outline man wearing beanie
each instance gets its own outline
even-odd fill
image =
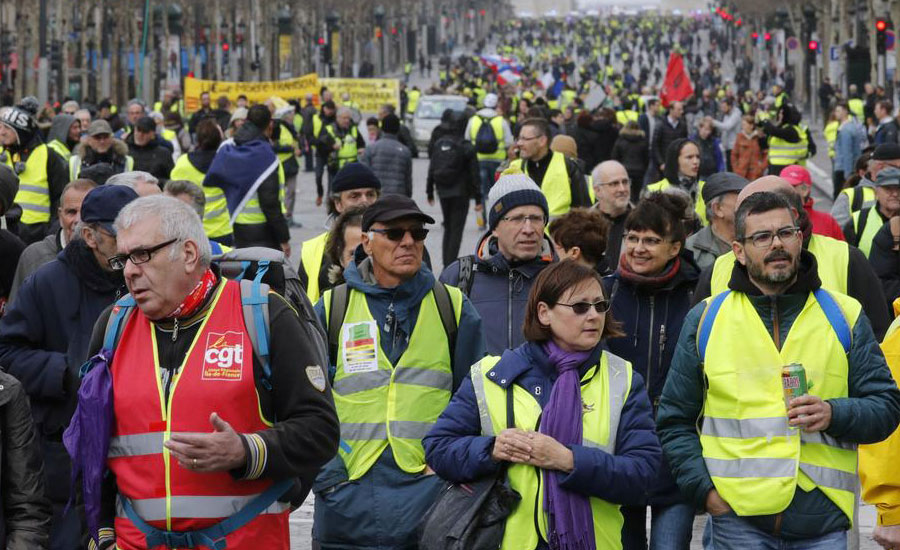
[[[552,243],[543,231],[549,219],[548,201],[534,181],[524,174],[503,175],[492,187],[487,202],[486,213],[489,231],[480,240],[474,255],[463,257],[446,267],[440,277],[442,282],[460,288],[469,298],[483,319],[491,319],[484,327],[487,354],[500,355],[504,350],[514,348],[524,342],[522,329],[528,296],[532,284],[539,272],[556,259]]]
[[[382,186],[377,176],[366,165],[359,163],[349,163],[337,173],[332,183],[332,199],[337,216],[351,208],[361,206],[369,206],[378,199]],[[330,286],[327,275],[330,264],[325,253],[330,232],[327,231],[302,243],[299,275],[301,283],[312,303],[317,301],[324,290]]]
[[[68,180],[66,162],[44,143],[34,118],[28,111],[18,107],[10,107],[0,112],[0,162],[13,170],[19,178],[19,189],[14,200],[22,210],[18,231],[19,236],[27,244],[41,240],[49,233],[52,220],[56,217],[61,193]]]
[[[412,197],[412,156],[410,150],[404,145],[399,142],[400,120],[395,114],[389,114],[382,119],[381,124],[382,135],[374,144],[370,144],[365,150],[360,160],[364,164],[371,168],[382,184],[382,193],[386,195],[391,194],[399,194]]]

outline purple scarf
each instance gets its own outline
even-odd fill
[[[543,410],[540,432],[567,446],[582,443],[582,403],[578,367],[591,356],[591,351],[575,352],[564,351],[551,340],[542,345],[551,363],[557,369],[558,377],[552,388],[547,406]],[[595,544],[592,512],[588,497],[561,488],[559,484],[559,472],[545,470],[543,474],[544,486],[544,507],[548,514],[549,542],[551,550],[596,550]]]

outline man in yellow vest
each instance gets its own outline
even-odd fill
[[[64,160],[59,154],[44,143],[34,118],[28,111],[19,107],[8,107],[0,112],[0,163],[5,164],[15,172],[19,179],[19,187],[13,202],[22,210],[18,225],[18,236],[27,244],[42,240],[50,231],[51,223],[57,216],[60,197],[63,189],[68,182],[67,172]]]
[[[296,131],[293,125],[295,108],[292,104],[274,110],[272,137],[273,149],[278,157],[284,172],[285,182],[285,196],[284,203],[286,214],[286,218],[290,227],[302,227],[301,223],[293,218],[296,195],[296,189],[299,170],[299,145]]]
[[[313,538],[322,550],[372,549],[373,540],[381,550],[415,549],[418,523],[440,491],[442,483],[425,464],[422,441],[468,373],[469,366],[484,356],[480,317],[459,290],[436,281],[431,271],[423,264],[425,225],[435,221],[421,211],[413,200],[402,195],[384,195],[367,209],[362,220],[362,243],[356,259],[343,271],[347,283],[326,292],[316,306],[316,312],[329,337],[330,376],[343,439],[337,456],[320,473],[314,488],[316,495]]]
[[[800,126],[801,116],[798,110],[789,102],[784,102],[778,111],[775,123],[770,120],[762,122],[762,129],[766,136],[769,149],[768,155],[769,165],[769,174],[778,175],[784,167],[791,165],[805,165],[808,154],[808,140],[805,129]]]
[[[47,146],[54,150],[62,157],[65,162],[68,162],[72,151],[80,142],[82,127],[81,123],[75,116],[61,113],[54,117],[47,138]]]
[[[875,181],[875,191],[876,203],[853,214],[851,220],[844,226],[843,231],[848,242],[857,247],[868,257],[872,248],[872,242],[875,235],[888,220],[895,216],[900,215],[900,168],[888,167],[879,171]]]
[[[336,216],[351,208],[372,205],[380,195],[381,183],[369,167],[361,163],[349,163],[337,173],[332,184],[332,199]],[[327,282],[327,273],[330,266],[326,253],[330,231],[325,231],[319,235],[302,243],[299,275],[301,285],[306,291],[311,302],[315,303],[321,295],[323,284]]]
[[[499,98],[496,94],[491,93],[486,95],[484,99],[484,107],[476,112],[468,121],[464,135],[475,147],[478,161],[482,198],[487,199],[497,169],[507,156],[507,150],[513,143],[514,138],[509,124],[497,110]],[[485,125],[489,125],[490,133],[481,129]]]
[[[581,168],[574,160],[567,159],[563,153],[551,152],[549,148],[550,136],[549,124],[544,119],[527,119],[522,125],[518,135],[519,159],[512,162],[509,167],[527,174],[540,188],[547,199],[550,217],[554,218],[562,215],[576,207],[589,207],[591,202],[585,178]]]
[[[856,444],[881,441],[895,429],[900,421],[900,396],[860,303],[846,295],[821,288],[815,257],[802,249],[802,236],[790,205],[776,193],[760,192],[747,197],[736,211],[733,250],[736,256],[729,290],[697,305],[687,316],[660,403],[657,426],[664,452],[683,494],[709,515],[705,537],[716,550],[792,547],[810,549],[846,548],[846,531],[851,527],[858,496]]]
[[[357,161],[366,144],[362,135],[352,121],[352,112],[344,106],[337,110],[335,122],[326,126],[322,134],[323,150],[329,154],[327,168],[329,176],[329,188],[338,170],[348,163]]]
[[[421,96],[421,92],[417,86],[413,86],[411,90],[407,94],[406,111],[408,118],[412,118],[415,113],[419,100]]]

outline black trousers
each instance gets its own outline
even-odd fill
[[[457,259],[469,208],[469,196],[460,196],[456,197],[440,198],[440,205],[442,210],[444,231],[442,245],[442,252],[443,266],[445,267]]]

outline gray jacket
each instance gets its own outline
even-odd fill
[[[704,270],[713,265],[719,256],[726,253],[731,250],[730,245],[717,237],[713,232],[711,226],[706,226],[698,232],[689,237],[686,242],[686,249],[692,252],[694,260],[700,269]]]
[[[400,194],[412,197],[412,157],[408,148],[399,142],[397,135],[383,134],[375,143],[365,148],[361,162],[371,168],[381,182],[383,194]]]
[[[739,132],[741,128],[741,112],[734,105],[728,114],[724,116],[723,121],[713,120],[713,125],[721,134],[721,142],[726,151],[733,149]]]
[[[25,248],[20,257],[14,276],[9,295],[9,301],[11,304],[19,288],[25,279],[42,266],[56,259],[57,256],[63,247],[61,242],[62,236],[61,230],[46,236],[44,239],[33,243]]]

